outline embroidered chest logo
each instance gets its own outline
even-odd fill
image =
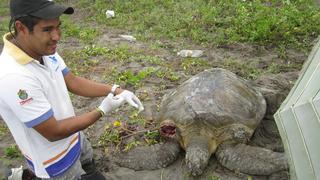
[[[59,67],[58,62],[58,61],[55,56],[49,56],[50,59],[53,65],[57,66],[53,68],[55,69],[53,70],[57,71]]]
[[[49,57],[52,63],[55,64],[57,63],[57,60],[55,56],[51,56]]]
[[[28,98],[28,94],[27,94],[26,90],[24,90],[20,89],[17,94],[18,94],[18,96],[21,101],[20,102],[19,101],[20,105],[23,105],[33,100],[33,98],[32,97]]]

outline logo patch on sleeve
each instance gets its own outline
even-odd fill
[[[19,102],[21,106],[22,105],[23,105],[33,100],[33,98],[32,97],[28,97],[28,95],[26,91],[27,90],[24,90],[20,89],[17,94],[18,94],[18,96],[21,101]]]

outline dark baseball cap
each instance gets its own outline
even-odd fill
[[[53,19],[58,17],[63,14],[73,14],[74,10],[72,7],[66,7],[56,4],[51,0],[11,0],[10,3],[10,8],[11,18],[16,19],[20,17],[26,16],[29,15],[37,17],[43,19]]]

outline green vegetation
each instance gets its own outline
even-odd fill
[[[130,70],[119,71],[114,69],[113,70],[111,74],[113,74],[114,75],[110,77],[107,79],[112,79],[108,81],[115,82],[124,86],[125,87],[131,87],[138,88],[142,86],[144,80],[149,79],[147,78],[153,77],[162,79],[166,79],[172,81],[176,81],[180,79],[179,75],[173,72],[173,70],[169,68],[159,68],[157,69],[152,67],[148,67],[138,72],[134,72]]]
[[[9,19],[5,18],[4,18],[3,21],[0,21],[0,32],[2,36],[4,34],[10,31],[8,29]]]
[[[191,58],[187,58],[182,61],[181,66],[186,73],[189,73],[194,74],[202,70],[207,69],[211,66],[209,65],[208,61],[204,60],[205,59]]]
[[[222,64],[222,68],[228,69],[229,70],[233,72],[236,72],[239,76],[244,77],[247,79],[256,79],[260,74],[261,76],[262,70],[256,68],[256,64],[252,63],[249,63],[245,64],[237,61],[233,59],[228,59]]]
[[[297,69],[299,69],[301,68],[297,65],[293,63],[281,63],[281,64],[273,62],[274,63],[272,63],[267,67],[266,71],[269,73],[275,74],[285,71]]]
[[[220,180],[220,178],[213,175],[212,175],[208,177],[208,180]]]
[[[140,85],[141,81],[146,78],[146,77],[151,75],[151,74],[155,72],[155,69],[153,68],[147,68],[147,69],[140,71],[139,72],[135,74],[131,71],[130,70],[126,70],[122,72],[120,72],[117,76],[116,74],[118,84],[123,84],[131,86],[134,86],[136,88]],[[123,82],[125,83],[120,83]]]
[[[81,0],[77,2],[79,7],[86,7],[87,13],[86,22],[97,22],[101,28],[106,28],[110,26],[121,29],[126,29],[132,31],[141,40],[165,38],[172,39],[183,38],[187,38],[200,44],[206,44],[214,46],[218,46],[238,42],[244,42],[257,44],[266,46],[289,47],[307,51],[310,47],[311,43],[318,35],[320,31],[320,24],[319,20],[320,14],[319,7],[315,6],[314,1],[310,0],[294,0],[290,1],[286,0],[255,0],[251,1],[221,0],[208,1],[202,0],[182,0],[174,1],[170,0],[158,1],[150,0],[128,1],[110,1],[96,0],[94,4],[91,1]],[[113,9],[116,13],[116,18],[106,20],[105,13],[105,9]]]
[[[314,40],[320,34],[320,12],[313,0],[255,0],[251,1],[247,0],[238,1],[232,0],[179,0],[175,1],[169,0],[159,1],[149,0],[127,1],[122,0],[118,1],[111,0],[107,2],[102,0],[91,1],[85,0],[72,1],[72,5],[79,13],[75,19],[71,16],[62,16],[63,40],[75,39],[86,48],[75,50],[63,50],[64,57],[68,59],[67,64],[75,74],[87,74],[91,72],[93,66],[106,65],[104,61],[118,62],[104,71],[106,80],[121,82],[129,86],[140,87],[144,80],[153,77],[163,78],[178,82],[180,78],[176,71],[182,71],[187,74],[193,74],[209,67],[214,66],[205,59],[192,58],[181,60],[180,69],[174,68],[163,59],[139,50],[135,50],[127,45],[118,45],[113,47],[109,45],[102,46],[97,43],[102,34],[113,29],[120,29],[124,32],[129,32],[140,41],[150,42],[150,50],[156,50],[162,48],[168,49],[174,54],[177,50],[162,40],[169,40],[173,42],[177,42],[187,48],[191,42],[207,48],[214,47],[221,47],[235,43],[245,43],[278,49],[278,57],[285,59],[289,48],[309,53]],[[269,72],[274,73],[286,68],[290,69],[297,66],[288,64],[278,67],[280,63],[276,62],[264,71],[255,70],[256,66],[249,63],[249,67],[227,60],[224,64],[224,68],[237,69],[237,73],[253,79],[262,73]],[[8,5],[9,0],[0,1],[0,33],[3,34],[8,31],[9,14]],[[117,67],[117,74],[109,74],[114,66],[119,67],[129,62],[138,62],[147,68],[141,73],[130,70],[119,72]],[[115,10],[116,18],[106,18],[105,13],[107,9]],[[65,0],[57,0],[57,2],[66,3],[71,3]]]
[[[147,131],[145,134],[145,139],[144,139],[147,143],[148,145],[152,145],[158,143],[160,141],[159,137],[160,139],[160,134],[158,130],[153,130],[155,131]]]
[[[139,145],[140,145],[140,141],[136,140],[131,142],[130,142],[125,145],[124,151],[128,151],[133,148]]]
[[[0,138],[3,134],[4,135],[9,132],[9,131],[7,127],[7,126],[2,123],[0,123]]]
[[[64,29],[63,34],[66,37],[70,37],[75,38],[79,40],[88,44],[92,44],[98,35],[98,33],[96,29],[89,27],[82,26],[78,24],[75,24],[71,22],[69,17],[63,16],[62,17],[62,28]]]
[[[101,136],[99,141],[99,145],[104,146],[105,146],[110,143],[112,143],[116,145],[117,145],[121,142],[119,132],[120,131],[116,128],[110,128],[110,126],[106,126],[107,128],[105,129],[105,133]]]
[[[2,39],[2,35],[6,33],[7,33],[9,28],[8,29],[9,20],[10,20],[8,4],[9,0],[2,0],[0,3],[0,29],[1,39]],[[2,42],[2,40],[1,40],[0,42]]]
[[[112,122],[106,123],[104,133],[100,137],[98,142],[99,146],[104,147],[102,148],[108,149],[109,147],[113,147],[111,151],[115,152],[120,151],[127,151],[137,146],[149,146],[158,143],[162,140],[159,133],[158,129],[153,122],[148,121],[138,114],[136,110],[132,110],[130,117],[121,117],[113,120]]]
[[[255,0],[251,1],[247,0],[240,1],[232,0],[180,0],[174,1],[170,0],[158,1],[150,0],[128,1],[108,1],[100,0],[92,1],[84,0],[74,1],[72,5],[79,9],[86,9],[78,23],[71,21],[69,16],[63,16],[63,25],[65,37],[71,37],[76,38],[88,44],[93,44],[98,35],[111,27],[129,30],[140,40],[146,40],[166,38],[173,39],[186,38],[200,44],[206,44],[212,46],[220,46],[237,42],[243,42],[275,47],[282,48],[294,48],[308,52],[313,40],[319,35],[320,29],[320,13],[319,8],[315,5],[314,0]],[[7,32],[7,24],[9,20],[8,0],[3,0],[0,4],[1,25],[0,30],[1,33]],[[110,9],[114,10],[116,14],[116,18],[106,19],[105,14],[106,9]],[[58,2],[67,2],[64,0],[58,0]]]
[[[176,73],[182,71],[186,74],[192,74],[217,65],[210,63],[207,59],[191,58],[181,59],[179,64],[175,67],[167,61],[150,53],[150,50],[167,49],[173,54],[177,53],[177,48],[165,42],[169,40],[173,43],[177,42],[185,48],[191,47],[190,43],[200,45],[205,48],[222,47],[237,43],[244,43],[277,50],[279,59],[287,59],[287,49],[292,49],[306,53],[310,52],[314,39],[320,34],[319,7],[311,0],[301,0],[297,1],[257,0],[252,1],[218,0],[213,1],[197,0],[181,0],[175,1],[169,0],[161,1],[145,0],[133,1],[107,1],[98,0],[94,1],[80,0],[72,4],[81,14],[81,24],[78,18],[71,20],[72,16],[63,16],[64,38],[77,38],[86,48],[71,52],[66,51],[65,56],[70,57],[67,63],[75,74],[89,74],[94,66],[102,65],[108,68],[103,71],[105,81],[119,83],[125,87],[140,88],[147,79],[156,78],[174,81],[180,80],[181,76]],[[235,59],[224,59],[222,67],[233,71],[246,78],[253,79],[264,73],[277,73],[283,71],[288,71],[302,66],[294,64],[275,62],[260,70],[255,63],[242,64]],[[101,34],[113,29],[119,29],[135,36],[140,41],[145,41],[150,44],[149,51],[137,50],[127,45],[120,44],[115,46],[109,45],[102,46],[96,43]],[[118,67],[126,66],[129,62],[136,62],[143,66],[144,70],[137,71],[133,69],[124,70]],[[107,19],[104,12],[109,8],[115,11],[116,17]]]
[[[22,157],[22,155],[20,151],[17,146],[17,145],[14,144],[10,146],[6,148],[5,148],[4,152],[6,157],[9,158],[18,158]]]

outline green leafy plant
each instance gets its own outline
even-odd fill
[[[152,65],[159,65],[164,66],[165,64],[162,59],[155,56],[143,55],[141,55],[137,57],[137,59],[141,59],[142,62],[150,63]]]
[[[211,174],[208,178],[208,180],[221,180],[219,177],[212,175]]]
[[[276,74],[282,72],[286,72],[296,69],[301,69],[302,64],[296,64],[288,62],[281,63],[271,62],[273,63],[269,64],[265,72],[267,73],[271,73]]]
[[[2,124],[0,124],[0,136],[7,134],[9,131],[9,130],[6,125]]]
[[[22,155],[18,147],[16,147],[18,146],[14,144],[12,145],[8,146],[10,147],[5,148],[4,153],[7,158],[17,158],[22,157]]]
[[[183,60],[182,61],[182,62],[180,66],[181,66],[183,70],[187,73],[193,74],[210,67],[208,61],[204,60],[205,59],[193,58],[187,58]]]
[[[62,16],[62,18],[63,24],[62,22],[63,35],[65,38],[72,37],[72,38],[76,38],[81,41],[88,44],[92,44],[97,36],[98,36],[98,32],[97,30],[93,28],[89,28],[84,26],[80,26],[79,24],[73,23],[71,22],[70,17],[66,16]]]
[[[141,144],[140,141],[135,140],[135,141],[130,142],[125,145],[124,151],[128,151]]]
[[[178,81],[180,78],[180,76],[170,68],[164,67],[165,68],[161,68],[156,71],[155,74],[158,78],[167,79],[171,81]]]
[[[117,145],[121,142],[120,133],[118,129],[116,128],[109,128],[111,129],[107,129],[102,136],[101,136],[99,141],[98,144],[104,146],[108,144],[109,143],[111,143]]]
[[[135,73],[130,70],[126,70],[122,72],[120,72],[117,76],[117,82],[122,83],[126,85],[137,87],[139,87],[141,85],[141,81],[145,79],[145,78],[149,76],[156,71],[155,70],[155,69],[151,67],[140,71],[137,73]]]
[[[240,76],[245,78],[248,79],[255,79],[263,72],[259,69],[258,69],[254,63],[247,63],[245,64],[237,61],[233,59],[227,59],[223,64],[223,68],[227,69],[233,72],[234,72]]]
[[[160,142],[160,134],[158,130],[153,130],[155,131],[147,131],[144,135],[144,140],[146,141],[148,145],[151,145],[156,144]]]
[[[137,110],[133,110],[130,115],[128,120],[128,124],[135,125],[143,127],[147,126],[146,125],[146,121],[143,117],[139,115]]]

